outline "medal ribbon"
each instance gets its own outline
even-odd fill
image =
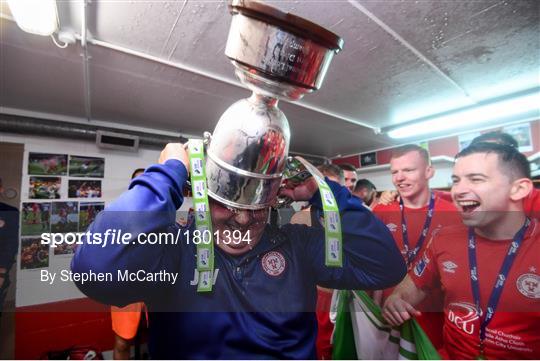
[[[199,281],[197,287],[197,292],[212,292],[214,269],[214,249],[212,227],[208,198],[206,177],[205,170],[204,147],[203,139],[190,139],[188,143],[188,152],[191,169],[190,176],[196,229],[200,232],[200,242],[196,245],[197,261],[197,270],[199,273]]]
[[[342,267],[343,261],[343,254],[341,225],[341,221],[337,202],[330,188],[324,179],[324,176],[320,173],[318,169],[301,157],[297,156],[294,158],[302,163],[305,167],[314,177],[317,183],[322,202],[325,234],[325,265],[329,267]]]
[[[431,192],[429,204],[427,213],[423,228],[418,240],[416,246],[413,250],[410,250],[409,240],[408,235],[408,230],[405,217],[404,206],[403,200],[400,196],[399,204],[401,216],[402,230],[402,236],[407,258],[407,265],[412,264],[423,244],[427,236],[428,231],[430,227],[433,216],[435,203],[435,196],[434,192]]]
[[[486,337],[486,329],[493,317],[497,308],[499,301],[505,282],[524,237],[527,229],[530,224],[530,220],[528,217],[524,224],[515,235],[510,245],[496,280],[488,302],[485,316],[482,320],[480,326],[480,358],[483,358],[483,353],[484,341]],[[482,314],[480,302],[480,294],[479,279],[476,252],[476,238],[474,228],[470,227],[468,233],[468,253],[472,294],[479,318]]]

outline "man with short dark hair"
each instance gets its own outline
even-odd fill
[[[347,187],[350,191],[352,193],[356,184],[357,180],[356,168],[351,164],[345,163],[337,165],[343,170],[345,183],[345,187]]]
[[[357,196],[362,199],[365,205],[371,208],[375,206],[376,200],[377,190],[375,186],[372,182],[367,179],[361,179],[357,181],[357,182],[353,191],[353,194]]]
[[[540,256],[540,228],[538,220],[529,218],[524,211],[523,200],[531,192],[532,186],[527,159],[512,146],[481,142],[469,146],[457,155],[452,177],[453,183],[451,193],[461,215],[462,223],[444,228],[435,235],[430,245],[405,279],[387,299],[383,309],[383,315],[390,324],[396,326],[413,317],[421,314],[418,304],[438,290],[443,290],[445,319],[442,358],[459,359],[538,359],[540,355]]]
[[[326,177],[340,184],[344,185],[345,181],[344,172],[342,168],[335,164],[324,164],[317,167],[320,172]]]

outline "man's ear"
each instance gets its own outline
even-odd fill
[[[431,179],[434,175],[435,174],[435,170],[433,166],[431,165],[429,165],[426,169],[426,179]]]
[[[521,178],[516,180],[512,183],[512,187],[510,193],[510,199],[513,201],[520,201],[529,195],[533,188],[533,184],[531,180],[527,178]]]

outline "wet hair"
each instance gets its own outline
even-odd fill
[[[478,153],[493,154],[498,155],[499,165],[511,178],[513,180],[521,178],[531,178],[530,164],[526,157],[514,147],[509,145],[490,142],[477,142],[479,143],[474,143],[457,154],[455,158],[456,160],[463,157]]]
[[[361,179],[357,181],[357,182],[354,189],[354,192],[357,192],[365,188],[369,190],[370,191],[376,190],[376,188],[374,184],[370,181],[367,179]]]
[[[402,156],[413,151],[419,153],[419,155],[423,158],[427,165],[431,165],[431,161],[429,152],[424,148],[418,145],[414,144],[408,144],[392,149],[391,159],[397,158]]]
[[[518,148],[518,143],[516,139],[510,135],[510,134],[498,131],[490,131],[492,132],[485,133],[479,136],[474,138],[471,142],[471,144],[475,144],[481,142],[490,142],[499,144],[506,145],[516,148]]]
[[[137,173],[141,173],[145,171],[145,168],[136,168],[138,169],[134,170],[131,176],[131,179],[133,179],[139,174]]]
[[[330,177],[334,177],[338,178],[342,183],[344,180],[344,174],[342,168],[334,164],[324,164],[316,168],[325,176]]]
[[[355,168],[352,164],[346,163],[342,163],[344,164],[338,164],[339,168],[340,168],[345,171],[349,171],[356,172],[356,166]]]

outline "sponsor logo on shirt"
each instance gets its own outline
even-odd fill
[[[454,262],[450,261],[446,261],[442,263],[443,269],[443,271],[450,273],[455,273],[455,269],[458,267]]]
[[[269,275],[275,277],[281,275],[284,271],[286,267],[286,261],[284,257],[280,252],[276,251],[272,251],[265,254],[262,258],[261,262],[263,270]]]
[[[463,302],[457,302],[448,304],[448,320],[460,330],[470,335],[474,334],[475,330],[475,325],[481,314],[479,315],[476,308],[474,304]]]
[[[429,263],[430,261],[426,254],[425,253],[422,257],[422,258],[414,267],[414,274],[419,277],[422,275],[425,269]]]
[[[193,280],[190,281],[190,285],[194,286],[198,285],[200,278],[202,278],[204,277],[199,277],[200,274],[198,270],[196,268],[194,271],[194,276]],[[217,267],[214,271],[214,275],[212,284],[215,285],[216,283],[219,272],[219,270]],[[203,283],[205,280],[203,278]]]
[[[540,299],[540,276],[532,273],[527,273],[520,276],[516,281],[516,285],[520,293],[529,298],[536,299]]]
[[[390,223],[386,225],[387,227],[390,231],[391,232],[396,232],[397,228],[397,225],[392,223]]]

